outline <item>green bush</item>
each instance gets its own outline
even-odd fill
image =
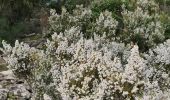
[[[10,43],[14,42],[15,39],[18,39],[16,38],[22,35],[22,33],[24,33],[25,28],[26,30],[26,25],[24,23],[20,22],[21,23],[16,23],[15,25],[11,26],[8,24],[8,20],[5,18],[0,18],[0,35],[1,39],[9,41]]]
[[[32,13],[37,9],[41,9],[39,8],[44,7],[44,0],[0,0],[0,38],[5,40],[11,43],[13,43],[15,40],[16,39],[20,38],[20,36],[24,36],[23,35],[28,33],[32,30],[29,24],[32,24],[29,21],[30,18],[35,18],[36,16]]]
[[[117,17],[116,14],[122,12],[118,10],[121,10],[122,1],[120,0],[101,0],[97,1],[97,0],[93,2],[91,6],[92,6],[92,9],[94,16],[99,16],[100,14],[100,12],[102,12],[106,10],[111,11],[109,12],[113,12],[114,15],[113,16]]]
[[[85,7],[89,6],[90,4],[93,0],[65,0],[64,4],[62,4],[66,7],[67,11],[71,13],[73,10],[74,9],[76,8],[76,5],[83,5]]]

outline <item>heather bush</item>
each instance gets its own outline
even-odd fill
[[[73,14],[68,13],[66,10],[66,9],[63,8],[63,13],[60,15],[56,14],[55,11],[52,10],[51,12],[51,16],[49,18],[49,22],[51,26],[50,30],[52,30],[52,32],[64,32],[64,31],[69,29],[74,26],[77,27],[78,27],[82,30],[80,30],[84,35],[84,37],[89,38],[93,37],[93,33],[100,35],[106,34],[107,36],[111,35],[114,36],[116,27],[117,27],[118,22],[113,18],[112,17],[112,13],[107,11],[102,12],[99,17],[100,18],[94,20],[92,16],[92,12],[91,9],[87,8],[83,8],[82,4],[81,6],[77,6],[77,7],[73,12]]]
[[[124,42],[127,43],[130,41],[132,41],[135,43],[137,43],[142,51],[146,51],[149,48],[155,45],[164,41],[164,36],[165,28],[163,24],[160,19],[160,15],[159,11],[158,6],[153,0],[147,0],[143,1],[141,0],[137,0],[135,4],[135,9],[131,11],[126,10],[124,6],[123,5],[123,9],[124,9],[122,13],[123,17],[124,29],[123,35],[120,37],[122,37]]]
[[[56,98],[60,99],[61,98],[65,100],[73,99],[80,99],[84,100],[89,99],[99,100],[108,99],[141,99],[145,100],[154,99],[169,99],[169,72],[165,72],[168,70],[163,70],[165,66],[160,66],[163,68],[158,68],[154,66],[160,58],[156,56],[154,61],[150,62],[149,57],[154,58],[150,56],[146,56],[147,60],[141,57],[137,45],[134,45],[130,51],[130,55],[126,55],[127,50],[123,44],[118,43],[114,42],[110,42],[105,39],[105,36],[101,37],[96,35],[94,39],[87,39],[83,38],[81,33],[77,34],[78,35],[74,34],[76,28],[69,30],[73,33],[66,32],[58,34],[53,34],[51,40],[47,40],[46,46],[46,50],[40,50],[30,47],[27,45],[16,41],[14,48],[4,42],[3,43],[4,48],[3,50],[5,55],[8,55],[5,60],[6,60],[8,64],[8,68],[12,69],[15,75],[20,75],[29,81],[32,88],[33,94],[33,99],[42,99],[46,95],[55,100]],[[127,63],[122,63],[121,56],[118,54],[121,53],[125,56],[127,56]],[[165,49],[169,47],[165,43],[161,46],[165,45]],[[159,45],[155,50],[159,51]],[[166,59],[166,54],[162,54]],[[70,41],[73,39],[75,41]]]
[[[136,8],[134,11],[128,10],[123,6],[123,12],[122,12],[124,24],[123,34],[115,34],[118,25],[118,21],[112,17],[112,13],[108,11],[101,12],[98,18],[94,20],[92,16],[92,12],[90,8],[84,8],[78,5],[72,14],[63,9],[63,13],[60,15],[56,14],[54,10],[51,11],[51,15],[49,18],[50,28],[49,32],[53,33],[50,38],[47,39],[42,48],[31,47],[25,43],[16,41],[14,47],[11,46],[4,41],[2,43],[4,47],[0,49],[4,54],[4,58],[8,65],[8,68],[12,70],[16,76],[25,80],[30,86],[32,90],[32,100],[110,100],[170,100],[170,75],[169,71],[170,59],[169,61],[170,53],[170,40],[165,41],[164,40],[164,28],[159,18],[159,14],[156,13],[157,9],[157,5],[151,0],[145,0],[143,3],[142,0],[138,0],[136,4]],[[164,41],[164,42],[159,44],[156,40]],[[146,50],[142,50],[145,46],[149,48]],[[140,43],[138,39],[142,39],[144,41]]]
[[[95,17],[94,16],[94,9],[90,10],[92,9],[90,7],[86,8],[83,8],[83,6],[77,6],[77,8],[73,10],[73,13],[70,13],[65,10],[67,9],[63,9],[63,13],[60,15],[56,14],[55,11],[51,11],[51,15],[49,19],[50,25],[51,25],[51,29],[49,29],[53,32],[64,32],[64,31],[69,29],[74,26],[79,27],[80,27],[81,31],[84,35],[84,37],[88,38],[93,37],[94,32],[95,33],[102,36],[104,34],[106,34],[107,38],[114,40],[118,42],[122,42],[126,44],[126,45],[132,42],[138,44],[140,51],[144,52],[148,50],[150,48],[158,44],[158,43],[162,43],[165,39],[165,35],[164,37],[166,26],[162,20],[162,16],[159,10],[159,8],[157,4],[152,0],[145,0],[145,2],[144,2],[140,0],[135,1],[137,2],[129,3],[134,5],[132,10],[131,8],[130,10],[130,6],[126,4],[126,7],[122,0],[120,4],[124,4],[119,8],[123,10],[121,11],[123,12],[119,11],[119,15],[121,18],[121,20],[117,18],[116,19],[112,16],[116,13],[113,11],[109,12],[109,9],[104,9],[100,11],[100,10],[96,13],[100,13],[97,18]],[[107,1],[110,2],[112,1]]]
[[[123,4],[127,6],[128,10],[129,9],[131,4],[133,4],[129,1],[131,0],[93,0],[93,1],[89,6],[91,7],[93,14],[92,12],[93,16],[93,17],[97,18],[100,14],[100,13],[106,11],[104,10],[109,10],[107,11],[112,12],[112,16],[117,20],[121,22],[122,21],[122,17],[121,13],[123,9],[122,9],[121,5],[123,5]]]
[[[68,9],[68,12],[72,13],[73,11],[76,7],[76,5],[83,5],[84,7],[88,7],[91,3],[93,0],[63,0],[63,6],[66,7],[67,11]]]

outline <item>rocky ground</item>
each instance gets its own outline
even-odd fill
[[[12,73],[12,71],[8,70],[6,71],[4,71],[0,72],[0,100],[30,100],[31,96],[31,91],[28,85],[26,85],[23,81],[16,78],[15,77]]]
[[[5,62],[0,56],[0,100],[30,100],[31,96],[31,90],[28,85],[25,84],[23,80],[18,79],[13,75],[12,71],[7,69],[6,66]]]

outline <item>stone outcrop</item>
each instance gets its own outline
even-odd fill
[[[30,100],[31,98],[31,90],[28,85],[25,85],[27,84],[23,81],[16,78],[12,73],[12,71],[8,70],[6,71],[4,71],[0,72],[0,100]]]

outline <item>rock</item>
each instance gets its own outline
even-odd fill
[[[20,85],[18,85],[18,89],[20,89],[21,95],[24,99],[28,99],[32,96],[31,95],[24,85],[22,84]]]
[[[12,71],[8,70],[9,71],[4,71],[0,72],[0,83],[3,88],[6,87],[7,87],[15,82],[16,79],[12,73]]]
[[[6,89],[0,89],[0,100],[6,100],[8,95],[8,90]]]
[[[0,89],[4,88],[2,86],[2,85],[0,85]]]
[[[0,74],[7,75],[12,75],[12,73],[13,75],[12,70],[6,70],[8,71],[4,71],[0,72]]]
[[[52,100],[50,96],[46,94],[43,95],[44,99],[45,100]]]
[[[1,74],[4,78],[5,76],[5,79],[15,79],[15,77],[12,72],[11,70],[6,70],[8,71],[4,71],[0,72],[0,76]]]
[[[18,79],[13,75],[12,71],[9,70],[7,71],[0,72],[0,100],[6,100],[10,98],[12,98],[12,100],[29,100],[31,98],[31,94],[30,90],[31,90],[27,84],[23,82],[25,81]]]

